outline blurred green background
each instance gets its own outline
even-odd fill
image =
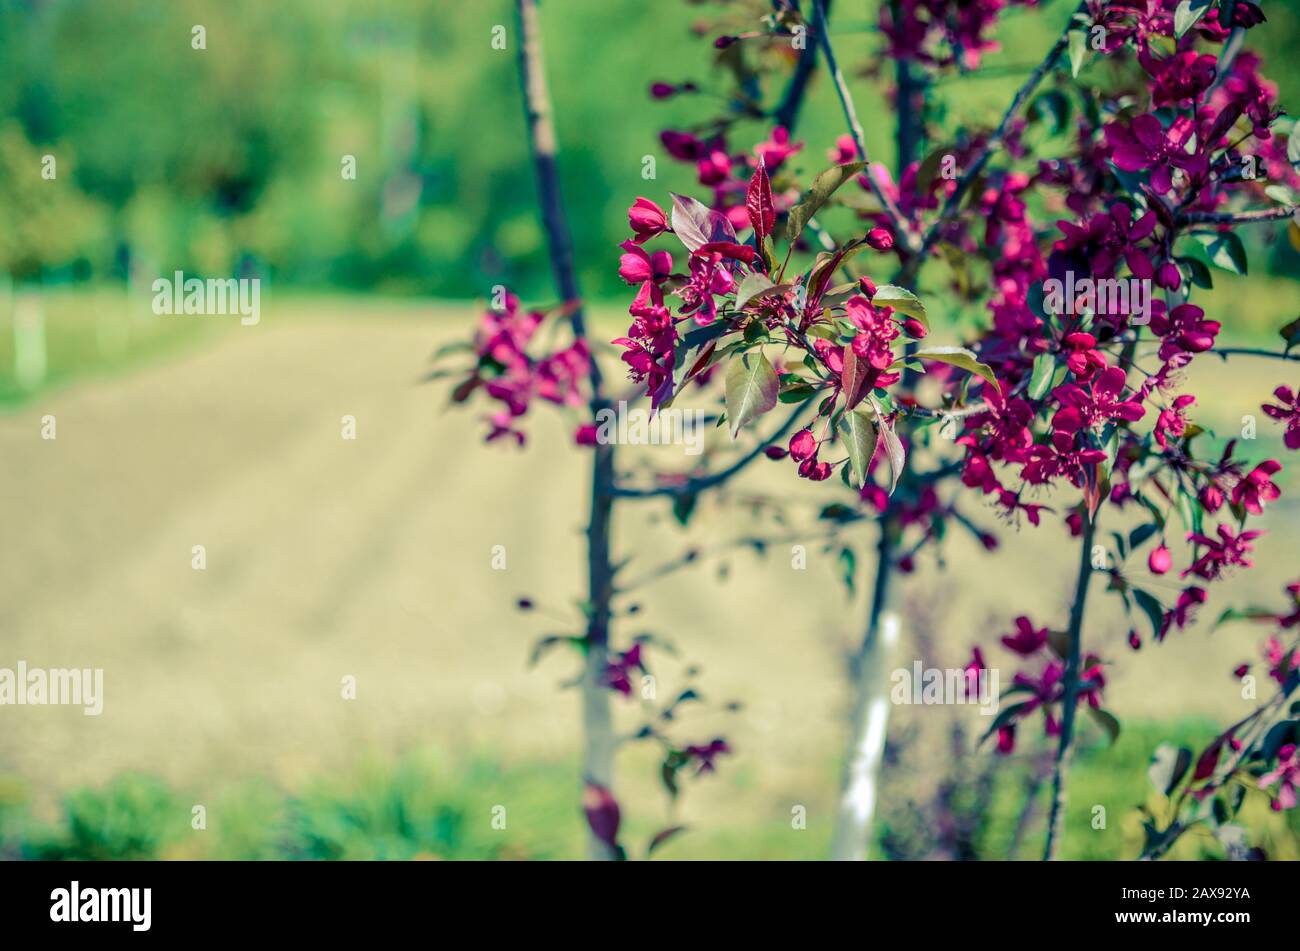
[[[11,707],[0,714],[0,857],[525,858],[581,855],[582,820],[575,807],[577,706],[569,657],[526,669],[533,639],[576,622],[585,457],[571,451],[566,423],[538,414],[524,455],[483,446],[476,412],[444,413],[445,392],[417,384],[436,345],[466,335],[481,300],[500,282],[536,301],[553,298],[523,127],[510,3],[451,0],[0,0],[0,483],[6,543],[0,547],[0,662],[106,667],[106,713]],[[796,576],[781,559],[733,558],[726,579],[708,568],[649,590],[645,626],[669,635],[703,666],[701,691],[743,704],[740,715],[687,722],[690,741],[725,732],[738,750],[716,777],[691,782],[679,810],[665,811],[649,751],[633,752],[620,771],[633,851],[670,821],[692,827],[662,851],[666,857],[822,857],[841,754],[844,654],[865,615],[862,591],[846,599],[832,553]],[[728,85],[690,24],[746,7],[670,0],[545,0],[542,18],[569,211],[598,336],[614,337],[627,326],[616,254],[633,198],[693,190],[694,172],[663,155],[656,135],[714,112]],[[1076,773],[1066,854],[1098,858],[1136,855],[1147,757],[1157,741],[1203,742],[1242,705],[1228,669],[1255,654],[1256,631],[1198,629],[1129,657],[1122,616],[1103,607],[1093,617],[1095,643],[1124,662],[1109,693],[1126,729],[1114,750],[1092,735]],[[1011,765],[969,749],[980,718],[919,707],[898,712],[881,808],[880,854],[901,858],[1033,856],[1041,843],[1042,789],[1032,785],[1034,745]],[[918,652],[952,665],[1008,629],[1008,612],[1060,616],[1072,557],[1057,526],[1008,536],[995,559],[957,545],[944,572],[926,559],[908,583]],[[1251,277],[1221,276],[1202,302],[1233,342],[1276,347],[1275,328],[1298,315],[1294,256],[1274,228],[1250,233]],[[992,122],[1066,17],[1068,3],[1009,12],[987,75],[944,80],[935,90],[945,122]],[[152,279],[175,272],[263,277],[263,323],[157,317],[148,306]],[[875,2],[836,1],[834,33],[876,155],[893,155],[882,81],[860,72],[878,46]],[[1194,367],[1201,421],[1226,439],[1286,375],[1279,364]],[[1274,603],[1293,568],[1297,480],[1287,471],[1257,570],[1217,587],[1217,603]],[[620,517],[619,541],[645,567],[693,542],[663,511],[640,509]],[[795,168],[815,174],[843,125],[832,91],[817,77],[801,122]],[[1300,102],[1300,78],[1284,67],[1300,33],[1293,5],[1267,4],[1274,28],[1253,33],[1287,102]],[[1298,858],[1294,818],[1258,815],[1271,854]],[[719,504],[700,511],[693,530],[717,536],[745,531],[745,514]],[[979,315],[927,297],[946,343]],[[651,102],[650,81],[697,82],[698,96]],[[1263,420],[1251,458],[1282,455],[1276,427]],[[521,593],[550,606],[544,619],[509,609]],[[741,485],[789,492],[788,480],[760,471]],[[489,570],[488,547],[509,546],[511,571]],[[190,570],[190,545],[208,544],[212,568]],[[359,700],[339,701],[341,675],[359,676]],[[358,442],[339,441],[340,415],[357,416]],[[1215,844],[1189,838],[1180,855],[1217,854]],[[665,687],[688,682],[682,667],[655,670]],[[209,830],[189,828],[193,803],[208,807]],[[60,420],[57,442],[38,438],[46,413]],[[1111,810],[1107,830],[1089,828],[1094,804]],[[739,127],[738,147],[764,136],[758,122]],[[509,806],[508,830],[489,824],[497,804]],[[490,45],[496,24],[508,27],[506,51]],[[808,829],[791,828],[796,805],[808,808]],[[657,179],[642,179],[644,156],[658,158]],[[191,48],[193,26],[206,28],[206,50]],[[356,157],[356,180],[341,176],[343,156]],[[870,532],[853,542],[869,568]],[[58,163],[54,180],[41,178],[45,155]]]
[[[522,126],[511,5],[505,0],[463,4],[452,0],[280,0],[271,4],[245,0],[5,0],[0,5],[0,270],[17,280],[117,280],[134,270],[224,275],[255,265],[278,287],[337,288],[467,299],[484,297],[493,284],[506,283],[527,298],[551,296]],[[698,122],[718,110],[728,77],[709,68],[715,52],[690,27],[728,10],[737,30],[768,4],[551,0],[542,5],[547,59],[564,160],[562,168],[584,285],[593,297],[620,293],[612,248],[627,236],[624,213],[632,195],[689,189],[694,171],[662,155],[657,132]],[[1069,4],[1045,2],[1038,12],[1014,8],[1004,17],[1005,52],[987,57],[985,73],[943,81],[935,94],[952,126],[992,120],[1065,17]],[[1300,99],[1300,77],[1283,65],[1299,33],[1294,5],[1272,3],[1270,27],[1252,33],[1286,104]],[[795,165],[815,174],[843,126],[832,90],[817,82],[799,130],[809,143]],[[846,66],[860,72],[877,46],[875,1],[836,4],[834,36]],[[859,79],[856,91],[874,156],[892,156],[892,130],[878,82]],[[653,80],[698,82],[701,93],[653,103],[646,90]],[[766,133],[760,120],[741,124],[736,145],[746,148]],[[58,159],[58,180],[40,181],[40,156]],[[659,158],[656,181],[642,180],[642,158]],[[356,156],[357,180],[341,178],[342,156]],[[195,23],[206,27],[206,51],[190,48]],[[492,28],[507,26],[507,49],[491,48]]]

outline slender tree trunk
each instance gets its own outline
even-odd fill
[[[895,524],[889,513],[881,520],[872,597],[865,637],[850,666],[851,694],[849,741],[832,846],[832,858],[842,860],[864,860],[868,857],[890,712],[890,676],[901,635],[901,616],[898,592],[892,581],[895,564]],[[896,150],[899,176],[916,157],[923,143],[926,85],[906,61],[896,62]]]
[[[594,783],[612,790],[614,778],[613,762],[616,744],[610,704],[610,690],[603,680],[607,664],[613,576],[610,542],[614,492],[614,444],[594,447],[590,512],[587,533],[588,546],[587,651],[581,686],[583,737],[582,784]],[[528,129],[537,183],[539,208],[548,239],[553,276],[558,292],[566,303],[574,306],[571,320],[576,337],[587,336],[573,259],[572,241],[563,203],[558,172],[558,148],[546,78],[536,0],[517,0],[519,65]],[[600,370],[593,357],[590,378],[592,390],[590,405],[593,417],[606,406]],[[593,835],[588,835],[588,857],[605,860],[616,858],[612,850]]]
[[[1092,570],[1092,550],[1096,526],[1096,518],[1085,513],[1080,542],[1080,553],[1075,595],[1070,614],[1066,663],[1063,680],[1063,707],[1060,738],[1053,766],[1052,793],[1044,854],[1044,860],[1056,859],[1063,830],[1067,796],[1066,789],[1076,718],[1076,701],[1080,677],[1082,625]]]
[[[807,41],[805,48],[801,50],[799,58],[781,101],[773,113],[773,118],[776,124],[784,127],[793,135],[808,84],[815,70],[818,47],[815,38],[804,37]],[[832,5],[831,0],[823,0],[824,14],[828,17]]]
[[[891,521],[881,520],[878,554],[867,630],[860,648],[851,661],[851,703],[849,721],[849,736],[831,851],[831,859],[861,861],[867,858],[879,788],[879,775],[884,753],[890,709],[890,677],[900,636],[900,619],[896,604],[897,596],[892,584],[895,532]]]
[[[896,136],[897,158],[897,173],[900,180],[907,166],[919,156],[924,134],[924,117],[926,106],[926,95],[928,86],[926,80],[915,71],[909,61],[901,59],[895,63],[897,125]]]

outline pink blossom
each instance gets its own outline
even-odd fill
[[[636,236],[633,240],[638,245],[668,230],[668,221],[665,213],[655,202],[643,197],[638,197],[628,211],[629,224]]]
[[[1266,460],[1257,466],[1232,488],[1232,501],[1234,505],[1240,505],[1248,512],[1255,515],[1261,514],[1265,503],[1275,500],[1280,497],[1280,488],[1269,478],[1282,469],[1281,464],[1275,460]]]
[[[1274,398],[1278,400],[1278,404],[1264,404],[1260,407],[1264,413],[1273,419],[1287,424],[1283,439],[1287,448],[1293,450],[1300,449],[1300,398],[1290,387],[1280,386],[1273,391]]]

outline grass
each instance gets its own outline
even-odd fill
[[[560,859],[581,857],[583,828],[574,797],[574,763],[505,763],[487,756],[460,760],[432,750],[366,765],[345,778],[316,779],[293,793],[260,781],[243,781],[206,803],[151,776],[131,774],[68,794],[55,821],[40,822],[27,815],[19,782],[0,783],[0,856],[53,860],[157,859],[368,860]],[[1141,848],[1139,803],[1158,810],[1162,801],[1148,786],[1145,773],[1151,749],[1161,741],[1201,743],[1213,726],[1188,720],[1173,727],[1147,723],[1131,726],[1112,749],[1098,744],[1082,748],[1072,773],[1063,858],[1090,860],[1132,859]],[[995,776],[989,800],[967,794],[954,813],[974,831],[969,859],[1037,858],[1041,849],[1044,788],[1038,798],[1037,822],[1030,823],[1014,856],[1009,850],[1024,807],[1023,781],[1030,761],[1025,755],[1002,761],[986,750],[975,769]],[[784,815],[739,825],[695,826],[662,847],[659,857],[684,859],[728,857],[809,860],[825,856],[827,823],[813,820],[800,830]],[[927,805],[895,788],[883,800],[876,855],[900,860],[936,857],[933,846],[938,830],[919,821]],[[1248,800],[1246,822],[1273,859],[1300,859],[1300,825],[1295,814],[1272,814],[1257,795]],[[1223,851],[1206,832],[1187,834],[1171,857],[1178,859],[1222,859]],[[633,858],[641,857],[649,828],[641,816],[623,834]],[[744,765],[730,765],[707,783],[729,786],[745,782]],[[205,807],[205,828],[195,828],[195,808]],[[979,785],[972,774],[963,788],[968,792]],[[817,780],[829,782],[831,770]]]

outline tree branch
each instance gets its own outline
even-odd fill
[[[1066,800],[1066,783],[1073,743],[1080,670],[1082,625],[1092,570],[1091,558],[1096,526],[1096,513],[1084,516],[1080,544],[1080,554],[1076,588],[1069,621],[1068,644],[1063,686],[1061,734],[1053,766],[1053,790],[1044,855],[1044,861],[1056,859],[1063,829]]]
[[[995,130],[960,178],[936,218],[925,232],[913,262],[909,261],[910,275],[914,275],[920,265],[920,261],[936,242],[943,224],[954,215],[965,195],[988,162],[994,151],[1002,146],[1011,122],[1043,79],[1055,66],[1067,48],[1075,15],[1086,10],[1086,4],[1080,3],[1064,29],[1044,58],[1020,87]]]
[[[825,58],[827,67],[835,87],[851,134],[862,161],[867,162],[867,177],[873,193],[880,202],[891,222],[898,238],[906,249],[915,250],[919,240],[904,215],[892,198],[887,195],[878,181],[866,147],[864,132],[858,117],[844,77],[837,64],[827,28],[824,0],[813,0],[814,5],[812,25]]]
[[[787,85],[781,101],[771,115],[774,121],[793,135],[807,87],[816,66],[817,48],[815,44],[806,44],[801,51],[794,71]],[[828,14],[831,0],[825,0]],[[794,6],[798,9],[797,1]]]
[[[525,112],[538,192],[539,210],[547,236],[554,282],[564,302],[575,304],[570,319],[575,336],[587,339],[587,333],[573,259],[573,242],[564,207],[558,169],[558,146],[544,64],[536,0],[518,0],[520,80],[523,85]],[[593,413],[603,406],[601,372],[593,357],[590,369]]]
[[[1267,350],[1260,348],[1223,348],[1210,351],[1214,355],[1218,356],[1226,361],[1227,357],[1233,355],[1245,355],[1272,358],[1287,361],[1300,361],[1300,351],[1294,352],[1280,352]]]
[[[1281,206],[1276,208],[1239,212],[1219,212],[1197,211],[1187,212],[1179,216],[1177,220],[1179,224],[1246,224],[1287,219],[1300,212],[1300,206]]]
[[[758,442],[751,450],[727,467],[709,475],[692,477],[678,484],[641,488],[624,487],[616,485],[613,489],[614,496],[626,498],[647,498],[692,495],[724,483],[741,471],[762,454],[767,446],[778,441],[794,427],[804,408],[802,402],[780,427],[767,438]]]

